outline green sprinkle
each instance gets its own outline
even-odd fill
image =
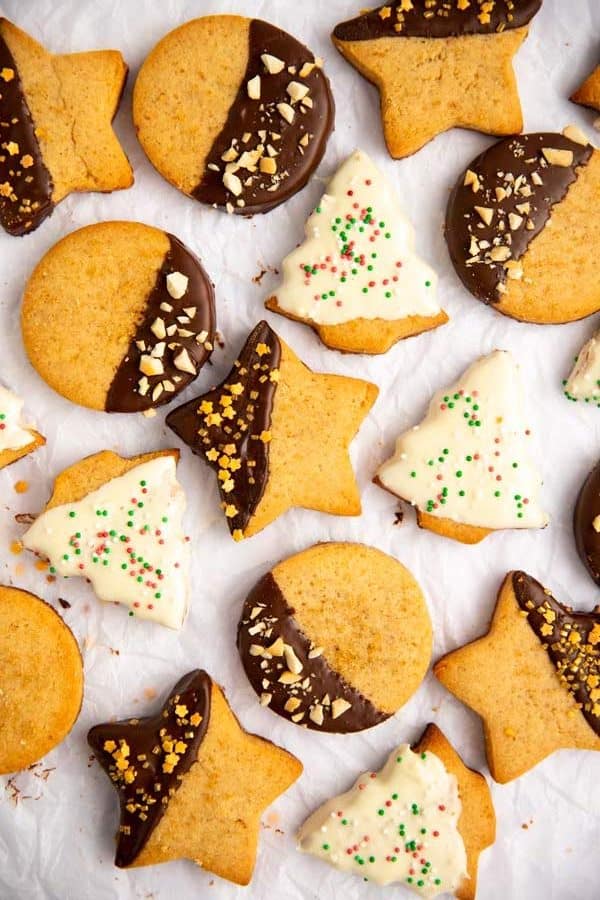
[[[64,554],[63,556],[63,560],[67,561],[69,559],[69,555],[68,554]]]
[[[415,471],[411,471],[410,476],[410,477],[414,478],[416,477],[416,473]]]
[[[460,470],[459,469],[456,473],[456,477],[459,478],[461,478],[463,476],[463,472]]]
[[[501,496],[501,492],[497,490],[497,491],[494,492],[494,496],[496,497],[500,497]]]
[[[378,811],[378,815],[381,816],[383,816],[385,813],[384,809],[379,809]]]
[[[322,845],[322,849],[326,851],[327,851],[330,849],[330,845],[325,843],[325,844]]]
[[[463,490],[461,490],[457,493],[459,493],[459,496],[464,497],[465,495],[465,491]]]
[[[121,569],[124,570],[128,569],[127,568],[127,564],[126,563],[122,563],[121,565]]]
[[[425,282],[425,286],[428,287],[432,286],[431,285],[431,281],[430,280],[426,280]]]
[[[76,516],[76,512],[74,511],[70,511],[69,513],[69,517],[71,518],[75,518]]]

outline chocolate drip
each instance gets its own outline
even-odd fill
[[[495,0],[488,12],[490,4],[485,0],[473,0],[462,10],[457,0],[414,0],[407,9],[405,0],[396,0],[356,18],[336,25],[333,36],[340,41],[361,41],[387,37],[406,37],[445,38],[462,35],[495,33],[527,25],[540,8],[543,0]]]
[[[573,525],[577,549],[580,557],[594,581],[600,586],[600,518],[594,527],[595,520],[600,516],[600,464],[599,462],[589,474],[581,488],[575,507]]]
[[[596,734],[600,735],[600,696],[597,691],[600,686],[600,611],[598,607],[591,613],[575,613],[571,608],[560,603],[535,579],[523,572],[517,571],[512,574],[513,591],[520,607],[526,612],[529,624],[541,643],[555,667],[560,681],[580,705],[581,712]]]
[[[191,194],[202,203],[220,206],[231,204],[230,211],[246,215],[267,212],[286,200],[302,188],[320,162],[333,126],[334,104],[328,81],[320,67],[315,65],[307,75],[300,74],[305,64],[314,64],[314,57],[309,50],[289,34],[264,21],[253,19],[250,24],[247,69],[223,128],[217,137],[205,161],[205,170],[200,183]],[[244,168],[237,169],[243,192],[237,197],[225,188],[223,181],[226,164],[221,157],[233,144],[240,157],[243,152],[253,153],[260,145],[266,148],[262,158],[276,161],[276,173],[270,174],[261,171],[258,161],[254,173]],[[279,103],[292,104],[287,88],[294,81],[309,88],[308,97],[312,105],[307,106],[300,101],[293,104],[294,114],[293,122],[288,123],[277,109]],[[280,72],[270,74],[261,60],[262,54],[269,54],[285,64]],[[256,76],[260,77],[260,99],[251,99],[248,94],[248,82]],[[273,147],[277,155],[272,157],[268,154],[268,145]],[[244,142],[241,137],[248,133],[251,137]]]
[[[570,186],[578,177],[578,169],[589,161],[593,151],[592,145],[581,145],[560,134],[548,133],[533,133],[504,139],[480,154],[460,177],[450,197],[447,209],[445,231],[449,251],[455,270],[468,290],[486,303],[499,302],[510,267],[523,256],[533,239],[543,230],[551,215],[552,207],[564,199]],[[564,151],[572,154],[572,162],[566,165],[548,164],[542,149]],[[489,225],[482,217],[491,214]]]
[[[155,284],[147,299],[142,319],[137,328],[126,355],[117,369],[107,395],[105,409],[109,412],[140,412],[168,403],[191,383],[211,354],[214,340],[215,314],[213,285],[198,258],[173,235],[168,234],[170,247],[158,272]],[[160,357],[164,370],[162,374],[146,376],[148,384],[144,393],[140,393],[140,386],[146,387],[140,367],[142,356],[150,354],[159,342],[165,342],[164,354]],[[167,275],[177,271],[188,278],[187,290],[181,298],[175,300],[167,290]],[[186,350],[196,373],[184,371],[174,363],[182,350]],[[157,318],[162,319],[166,329],[172,329],[174,333],[159,336],[151,329]],[[196,309],[194,316],[186,314],[187,309]]]
[[[267,706],[275,712],[293,722],[322,732],[345,733],[360,731],[378,724],[388,718],[389,714],[380,711],[365,697],[329,666],[325,654],[310,656],[316,649],[294,619],[295,610],[289,607],[273,575],[269,572],[255,586],[246,599],[238,628],[237,644],[245,671],[252,686],[259,696],[270,696]],[[292,649],[299,666],[292,662],[297,671],[298,680],[291,684],[281,683],[280,678],[284,672],[290,673],[290,666],[281,644],[276,653],[264,656],[256,652],[256,648],[271,649],[278,639]],[[336,700],[344,700],[350,706],[334,718],[333,711],[337,709]],[[315,715],[315,705],[321,711]],[[328,696],[330,703],[322,702]]]
[[[262,497],[269,477],[269,452],[271,416],[277,384],[281,350],[279,338],[266,322],[262,321],[252,331],[227,378],[214,389],[179,407],[168,415],[166,423],[190,448],[218,473],[218,485],[229,528],[234,537],[240,538]]]
[[[119,794],[121,811],[120,825],[115,860],[116,866],[125,867],[131,865],[143,849],[164,813],[171,798],[181,785],[183,777],[197,760],[198,751],[209,725],[211,697],[211,679],[203,670],[193,670],[177,683],[160,712],[152,717],[105,723],[94,727],[88,732],[88,742],[99,762],[113,782]]]
[[[0,224],[11,235],[23,235],[37,228],[51,213],[54,207],[52,200],[53,184],[49,171],[44,163],[22,83],[13,57],[6,42],[0,32]]]

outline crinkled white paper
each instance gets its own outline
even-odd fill
[[[395,743],[416,739],[427,722],[437,721],[469,765],[486,770],[480,721],[429,677],[414,698],[395,718],[361,735],[337,736],[302,730],[260,707],[245,677],[235,647],[236,626],[245,593],[276,561],[320,540],[364,541],[396,556],[411,569],[423,587],[435,626],[434,657],[482,633],[488,624],[498,586],[509,568],[524,568],[549,586],[559,599],[590,610],[599,594],[576,555],[571,528],[572,509],[580,483],[598,457],[600,410],[565,400],[561,385],[578,350],[598,326],[598,317],[570,325],[545,327],[511,322],[469,296],[451,269],[442,232],[446,199],[458,173],[491,139],[457,130],[441,136],[408,160],[391,161],[383,143],[376,93],[335,51],[328,37],[335,23],[357,12],[361,4],[347,0],[180,2],[173,0],[2,0],[0,10],[56,53],[113,47],[121,49],[132,71],[116,128],[135,169],[135,187],[109,195],[72,195],[36,233],[21,239],[0,234],[0,378],[26,398],[26,410],[48,439],[46,447],[0,474],[0,580],[37,592],[59,609],[59,596],[73,604],[62,613],[80,641],[85,661],[85,702],[72,735],[32,771],[0,780],[0,899],[5,900],[84,900],[281,898],[286,900],[375,898],[380,892],[356,877],[346,876],[294,850],[294,831],[316,804],[348,787],[360,771],[380,766]],[[272,270],[302,237],[304,221],[323,190],[323,181],[357,145],[367,151],[390,178],[416,227],[418,252],[440,272],[439,300],[452,318],[448,326],[399,344],[382,357],[345,356],[325,349],[309,329],[269,313],[265,316],[312,368],[371,379],[380,386],[381,396],[351,449],[365,506],[360,518],[340,518],[294,510],[249,541],[233,544],[219,509],[214,475],[184,447],[179,475],[188,495],[187,527],[193,541],[193,601],[188,621],[180,634],[128,617],[125,609],[100,605],[87,585],[74,579],[49,585],[28,558],[11,555],[8,544],[23,532],[14,515],[41,509],[56,474],[79,458],[108,447],[126,455],[178,444],[164,425],[164,410],[153,419],[87,412],[54,394],[30,368],[22,348],[18,309],[24,284],[35,262],[64,234],[89,223],[112,218],[137,219],[173,232],[200,255],[216,286],[218,323],[226,343],[181,399],[189,399],[224,376],[251,326],[266,314],[261,302],[277,282]],[[244,220],[207,209],[178,193],[153,170],[136,140],[130,118],[131,88],[141,62],[160,37],[180,23],[207,12],[236,12],[266,18],[290,30],[324,58],[337,104],[336,129],[316,179],[299,195],[267,216]],[[90,725],[114,716],[144,715],[184,672],[197,666],[206,668],[223,686],[243,725],[294,752],[305,764],[304,776],[264,815],[257,865],[251,887],[238,888],[184,861],[126,872],[112,866],[118,799],[107,778],[90,759],[85,737]],[[420,420],[435,389],[452,382],[475,358],[497,347],[511,350],[521,363],[551,524],[545,531],[499,533],[470,548],[418,530],[410,510],[400,528],[394,525],[395,500],[370,482],[377,465],[390,453],[397,433]],[[594,900],[600,895],[600,754],[562,751],[510,785],[492,785],[498,820],[498,841],[480,860],[478,897],[482,900]],[[593,139],[593,115],[566,99],[597,62],[600,5],[594,0],[546,0],[516,61],[527,130],[559,130],[574,121]],[[31,482],[24,496],[13,491],[17,479]],[[408,896],[401,887],[384,890],[390,899]]]

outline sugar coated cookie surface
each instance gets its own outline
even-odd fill
[[[347,377],[314,373],[303,364],[283,340],[263,320],[252,331],[227,377],[220,385],[171,412],[167,418],[167,425],[217,473],[221,502],[232,536],[237,540],[254,535],[288,509],[298,506],[340,515],[359,515],[360,499],[347,449],[376,398],[379,389],[368,382]]]
[[[452,127],[458,126],[498,135],[521,132],[522,114],[511,60],[528,33],[528,24],[541,6],[541,0],[501,0],[491,3],[486,0],[444,0],[395,0],[335,26],[332,38],[337,49],[362,75],[379,88],[385,139],[390,153],[395,159],[412,154],[438,134]]]
[[[59,55],[51,55],[38,43],[7,20],[0,17],[0,151],[0,224],[9,234],[22,235],[34,230],[52,211],[54,206],[73,191],[109,191],[129,187],[133,182],[132,169],[110,125],[117,110],[127,75],[127,66],[118,51],[98,51]]]
[[[524,321],[543,323],[560,323],[582,318],[600,309],[600,289],[595,263],[600,247],[600,234],[595,217],[596,202],[600,188],[600,153],[591,146],[579,129],[570,126],[563,134],[537,133],[508,138],[491,147],[471,162],[459,179],[450,197],[446,217],[446,238],[453,265],[464,285],[473,295],[505,314]],[[576,281],[577,291],[571,290]]]
[[[88,579],[100,601],[124,604],[130,608],[130,615],[152,620],[176,629],[182,626],[188,607],[190,554],[182,523],[186,497],[176,478],[177,451],[163,451],[126,459],[106,450],[75,464],[58,476],[50,502],[22,538],[24,546],[49,560],[52,572],[64,576],[80,576]]]
[[[213,350],[215,324],[213,285],[197,257],[174,236],[139,222],[101,222],[73,232],[53,246],[37,265],[27,283],[22,307],[21,322],[25,347],[32,364],[44,380],[66,398],[89,408],[111,412],[143,412],[168,402],[193,381]]]
[[[25,423],[22,418],[23,400],[0,384],[0,469],[27,455],[45,443],[45,439]]]
[[[574,102],[600,111],[600,64],[590,75],[571,97],[570,99]]]
[[[119,795],[120,817],[115,863],[119,867],[152,865],[182,858],[190,859],[206,870],[239,884],[248,884],[254,869],[261,813],[300,776],[303,767],[296,758],[271,743],[244,731],[231,711],[221,690],[203,670],[193,670],[177,683],[155,716],[98,724],[88,733],[88,742]]]
[[[327,79],[314,55],[292,36],[265,21],[227,15],[212,15],[190,21],[165,36],[148,55],[136,80],[133,102],[133,117],[141,144],[153,165],[170,183],[201,202],[246,215],[266,212],[288,199],[304,186],[322,158],[333,124],[334,104]]]
[[[325,192],[305,226],[305,241],[283,260],[282,283],[266,303],[267,308],[312,326],[327,346],[347,351],[374,353],[385,352],[397,340],[444,324],[448,319],[436,301],[437,275],[414,252],[414,229],[401,211],[390,184],[365,153],[357,149],[340,167],[330,181]]]
[[[429,665],[432,639],[431,624],[423,595],[413,576],[397,560],[373,548],[352,543],[327,543],[316,545],[281,562],[255,585],[245,602],[238,629],[238,647],[245,671],[262,704],[300,726],[322,731],[342,733],[359,731],[384,721],[407,701],[422,681]]]
[[[498,782],[508,782],[518,777],[556,750],[572,748],[600,750],[600,707],[598,692],[600,681],[600,610],[579,614],[558,601],[536,579],[520,570],[507,575],[501,588],[489,632],[483,637],[444,656],[434,667],[435,674],[450,691],[479,714],[483,720],[488,761],[492,775]]]
[[[424,421],[397,438],[395,453],[378,471],[376,481],[384,488],[415,506],[420,526],[466,543],[475,543],[494,530],[510,528],[541,528],[549,522],[541,506],[539,496],[542,482],[533,460],[531,432],[526,423],[521,382],[517,365],[509,352],[495,351],[475,362],[452,386],[435,393]]]
[[[83,697],[83,664],[77,643],[71,631],[52,607],[30,593],[7,586],[0,586],[0,722],[0,775],[25,769],[45,755],[65,738],[78,717]]]
[[[569,400],[582,401],[600,406],[600,332],[596,332],[582,348],[575,360],[573,368],[568,378],[564,383],[564,393]]]
[[[600,464],[597,464],[585,479],[578,496],[574,512],[573,525],[576,544],[579,555],[593,580],[600,586]]]

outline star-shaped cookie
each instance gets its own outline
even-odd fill
[[[569,748],[600,750],[600,609],[587,613],[576,613],[556,600],[538,581],[520,570],[508,573],[502,585],[489,631],[485,636],[446,655],[434,667],[435,675],[451,692],[483,718],[489,768],[495,780],[504,783],[519,777],[556,750]]]
[[[528,32],[528,24],[540,7],[542,0],[497,0],[494,4],[484,0],[440,2],[436,0],[395,0],[335,27],[332,38],[337,49],[362,75],[378,87],[386,143],[393,158],[411,155],[438,134],[452,127],[458,126],[498,135],[518,133],[522,128],[522,116],[512,60]]]
[[[167,417],[168,426],[216,471],[223,508],[232,536],[237,540],[254,535],[289,508],[302,507],[339,515],[359,515],[361,510],[360,497],[347,449],[376,398],[379,389],[369,382],[346,377],[311,372],[264,320],[253,329],[227,378],[216,388],[174,410]]]
[[[101,724],[89,730],[88,742],[119,793],[121,813],[115,860],[118,867],[151,865],[186,858],[207,870],[238,884],[250,882],[255,862],[261,813],[300,776],[303,765],[294,757],[270,742],[244,731],[230,709],[221,690],[204,671],[195,670],[180,679],[156,716]]]
[[[570,98],[575,103],[598,110],[600,110],[600,64],[594,70],[577,90],[573,94]]]
[[[127,75],[127,67],[119,51],[98,51],[53,55],[31,37],[4,18],[0,18],[0,106],[2,110],[0,125],[0,223],[10,234],[21,235],[35,229],[69,193],[77,191],[110,191],[129,187],[133,182],[132,170],[110,124],[117,110]]]

